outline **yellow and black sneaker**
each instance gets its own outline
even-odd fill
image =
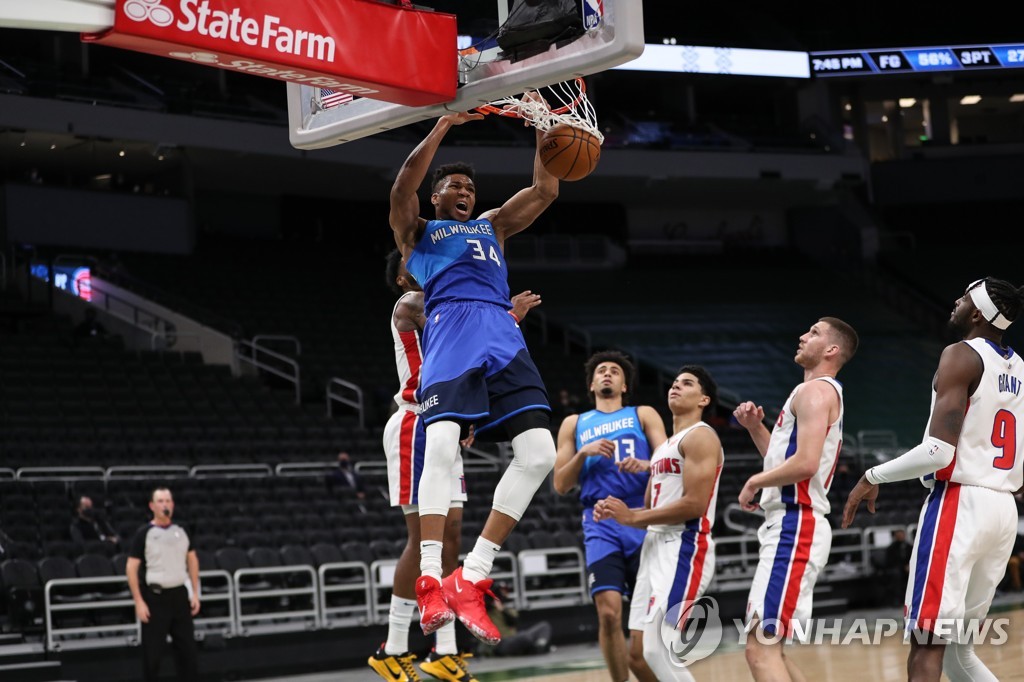
[[[441,655],[432,650],[428,656],[419,666],[422,671],[436,679],[454,682],[478,682],[469,671],[465,660],[472,657],[471,653]]]
[[[413,662],[416,658],[415,654],[409,653],[398,655],[390,655],[385,653],[383,644],[367,661],[368,665],[382,678],[391,682],[420,682],[421,679],[413,666]],[[460,678],[443,678],[447,679],[462,679]]]

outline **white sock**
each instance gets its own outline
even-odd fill
[[[392,595],[389,616],[388,638],[384,648],[385,653],[389,655],[400,655],[409,651],[408,638],[411,620],[417,604],[415,600],[409,600]]]
[[[442,574],[442,542],[436,541],[422,541],[420,544],[420,569],[421,575],[431,577],[435,579],[440,583]]]
[[[464,562],[463,571],[463,577],[468,581],[474,583],[487,578],[492,569],[494,558],[500,549],[499,545],[479,537],[473,549]]]
[[[435,650],[438,655],[454,655],[458,653],[456,641],[455,623],[452,621],[438,630],[436,633]]]

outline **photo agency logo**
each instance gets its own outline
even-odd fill
[[[712,597],[705,596],[693,601],[685,601],[672,606],[662,619],[660,628],[662,640],[670,655],[671,662],[678,667],[684,667],[710,656],[722,642],[723,630],[717,601]]]
[[[933,636],[955,643],[976,645],[983,644],[998,646],[1009,641],[1009,618],[983,619],[934,619],[924,622],[907,624],[902,619],[886,618],[871,619],[861,618],[841,619],[827,619],[791,620],[787,627],[778,621],[769,618],[761,623],[757,621],[745,622],[736,618],[734,625],[738,634],[737,644],[743,646],[751,631],[761,644],[773,644],[783,641],[787,644],[840,645],[879,645],[888,638],[896,637],[906,643],[914,640],[921,644],[930,643]]]

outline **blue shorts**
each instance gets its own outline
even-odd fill
[[[608,566],[608,557],[617,557],[616,565],[627,567],[634,562],[639,566],[639,558],[646,530],[622,525],[612,519],[606,519],[599,522],[594,522],[592,506],[583,510],[584,550],[591,582],[590,587],[591,595],[603,590],[611,589],[628,594],[635,579],[635,570],[631,578],[628,572],[603,572],[593,568],[601,565]]]
[[[517,323],[502,307],[482,302],[458,302],[439,304],[428,317],[422,336],[424,355],[418,392],[422,419],[426,425],[439,420],[452,420],[475,423],[477,435],[499,424],[514,415],[535,409],[550,410],[544,384],[529,354]]]

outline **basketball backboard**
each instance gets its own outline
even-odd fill
[[[481,51],[460,50],[452,45],[452,58],[459,60],[460,85],[455,98],[447,103],[423,107],[412,107],[366,98],[354,98],[339,102],[335,93],[304,85],[287,83],[290,143],[298,149],[315,149],[337,145],[454,111],[466,111],[508,95],[542,87],[610,69],[638,57],[644,50],[643,10],[641,0],[579,0],[587,33],[567,44],[550,47],[547,51],[516,61],[502,58],[500,48],[481,45]],[[497,0],[495,25],[500,25],[508,16],[513,0]],[[415,49],[404,43],[403,49]]]

